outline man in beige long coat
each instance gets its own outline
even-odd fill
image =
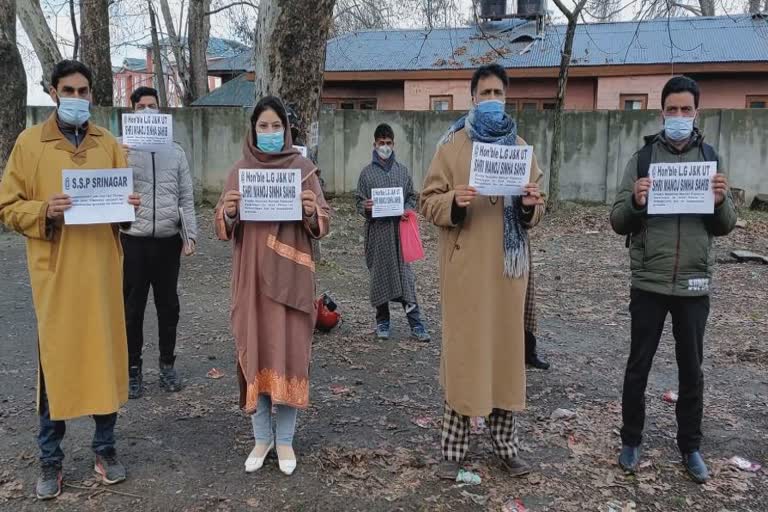
[[[127,347],[122,294],[122,255],[117,224],[66,225],[63,213],[72,206],[72,198],[62,193],[62,169],[76,169],[82,171],[126,167],[123,151],[108,131],[89,122],[92,78],[91,71],[81,62],[65,60],[53,67],[50,96],[57,102],[57,109],[47,120],[26,130],[19,135],[8,161],[0,186],[0,222],[26,237],[28,266],[37,321],[39,355],[38,408],[40,429],[38,434],[41,468],[36,490],[38,499],[53,499],[61,493],[63,452],[60,447],[66,431],[65,420],[92,415],[96,426],[92,447],[95,454],[94,469],[105,484],[113,484],[126,479],[126,470],[116,457],[114,431],[119,407],[127,401]],[[140,203],[139,196],[131,195],[127,201],[136,208]]]
[[[440,227],[439,246],[440,281],[443,327],[440,380],[445,394],[445,408],[442,430],[442,448],[444,461],[439,472],[441,477],[455,479],[469,446],[470,416],[487,416],[495,452],[513,477],[529,473],[529,468],[518,456],[515,411],[524,410],[526,396],[523,317],[529,265],[527,230],[538,223],[544,212],[544,202],[537,183],[542,175],[533,156],[530,183],[524,187],[524,196],[506,197],[480,196],[475,188],[468,185],[474,141],[507,146],[526,144],[517,134],[515,121],[503,111],[508,79],[504,68],[495,64],[476,69],[471,82],[473,108],[451,128],[439,145],[425,180],[421,198],[421,210],[426,219]]]

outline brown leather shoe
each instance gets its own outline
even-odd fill
[[[531,467],[524,460],[519,457],[515,457],[511,458],[502,458],[501,461],[504,467],[507,471],[512,477],[521,477],[526,475],[531,472]]]

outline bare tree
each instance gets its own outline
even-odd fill
[[[566,34],[561,56],[558,79],[558,87],[553,125],[552,148],[550,163],[549,190],[548,207],[549,211],[558,211],[560,204],[560,172],[562,156],[564,105],[575,34],[580,15],[588,0],[578,0],[572,12],[564,5],[562,0],[553,0],[567,20]]]
[[[26,75],[22,59],[16,43],[16,0],[0,0],[0,73],[9,78],[6,82],[3,101],[0,105],[0,177],[2,177],[9,156],[18,136],[25,127],[26,121]]]
[[[177,72],[181,87],[181,94],[179,95],[183,105],[187,106],[194,101],[191,94],[192,88],[187,60],[181,38],[176,31],[174,22],[168,2],[168,0],[160,0],[161,8],[169,41],[174,55]]]
[[[211,8],[207,15],[210,16],[219,15],[219,25],[223,17],[225,30],[230,33],[229,37],[242,43],[251,48],[255,45],[255,29],[257,21],[258,11],[258,0],[250,1],[213,0],[211,3]]]
[[[210,18],[208,14],[210,7],[210,0],[190,0],[188,18],[188,41],[190,58],[189,63],[190,87],[191,85],[190,95],[193,101],[203,96],[209,92],[208,83],[207,54],[210,30]]]
[[[155,79],[155,85],[158,92],[160,105],[162,107],[168,107],[168,98],[166,88],[166,82],[163,67],[162,54],[159,41],[157,26],[157,16],[153,5],[152,0],[147,0],[150,21],[150,25],[152,44],[152,52],[153,68]],[[132,92],[128,90],[128,95]]]
[[[585,6],[584,11],[592,19],[603,22],[616,20],[618,16],[624,8],[622,0],[589,0],[588,4]]]
[[[70,15],[70,19],[73,33],[73,50],[72,59],[77,61],[80,39],[77,24],[77,20],[75,10],[75,0],[69,0]]]
[[[81,32],[81,61],[92,69],[93,77],[92,100],[95,105],[106,106],[113,106],[113,80],[110,50],[109,15],[109,8],[107,0],[80,0]]]
[[[685,14],[699,16],[715,16],[716,12],[716,0],[641,0],[639,8],[635,17],[637,19],[659,18],[681,16]]]
[[[54,65],[63,59],[55,39],[47,23],[39,0],[20,0],[16,3],[18,17],[31,43],[42,69],[42,78],[41,85],[46,93],[50,88],[50,78]]]
[[[269,94],[277,95],[294,105],[298,115],[304,122],[304,139],[309,140],[309,128],[317,120],[325,66],[325,46],[333,19],[334,0],[262,0],[260,4],[255,54],[256,99]]]
[[[417,18],[427,29],[431,30],[435,28],[449,26],[453,24],[456,19],[459,8],[459,3],[455,0],[405,0],[404,4],[412,13],[416,14]]]
[[[749,0],[749,4],[748,8],[750,13],[754,14],[762,12],[761,11],[761,0]]]
[[[334,10],[334,17],[330,35],[336,37],[344,34],[361,30],[381,29],[390,27],[395,16],[395,11],[392,1],[362,0],[338,0]]]

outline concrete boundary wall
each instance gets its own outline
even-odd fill
[[[371,160],[373,131],[380,122],[391,124],[395,132],[397,158],[411,170],[416,188],[420,189],[440,137],[460,114],[419,111],[384,112],[339,110],[321,115],[318,157],[327,192],[336,194],[354,192],[360,171]],[[595,111],[591,112],[567,112],[565,118],[565,141],[561,174],[561,195],[563,199],[600,202],[612,202],[628,160],[642,144],[642,136],[659,131],[661,123],[658,111]],[[241,108],[197,108],[170,109],[174,119],[174,138],[186,150],[195,183],[196,197],[215,201],[221,191],[228,171],[242,153],[242,142],[249,125],[250,110]],[[699,122],[707,141],[718,149],[732,186],[744,189],[748,202],[758,193],[768,193],[768,110],[709,110],[701,112]],[[548,177],[552,127],[552,112],[525,112],[518,117],[518,132],[534,149],[540,166]],[[94,121],[116,134],[120,134],[122,108],[94,108]],[[53,110],[49,107],[28,107],[28,125],[43,121]]]

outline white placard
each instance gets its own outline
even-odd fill
[[[184,244],[189,245],[190,240],[189,233],[186,222],[183,208],[179,206],[178,211],[180,220],[181,228],[181,233],[182,239]]]
[[[652,183],[648,196],[648,215],[669,214],[712,214],[714,210],[714,194],[712,188],[712,177],[717,173],[717,162],[690,162],[688,163],[656,163],[651,165],[649,169],[649,177]]]
[[[293,148],[298,150],[301,155],[305,158],[307,158],[307,156],[308,150],[306,146],[294,145],[293,144]]]
[[[371,197],[373,201],[372,216],[373,218],[397,216],[402,216],[404,212],[404,200],[402,187],[394,187],[390,188],[375,188],[371,189]]]
[[[511,146],[474,142],[473,145],[469,185],[477,189],[479,194],[489,196],[518,196],[523,195],[525,185],[529,183],[533,153],[533,146]]]
[[[130,222],[135,221],[135,208],[128,203],[128,197],[133,191],[133,170],[129,168],[120,169],[62,170],[62,192],[70,196],[72,203],[72,207],[64,212],[64,219],[66,225],[89,224],[100,224]]]
[[[173,144],[173,127],[172,116],[167,114],[160,114],[124,113],[122,117],[123,131],[122,142],[132,148],[148,150],[167,148]]]
[[[301,171],[297,169],[239,169],[239,185],[242,196],[240,207],[240,219],[244,221],[294,221],[302,219],[301,189]]]

